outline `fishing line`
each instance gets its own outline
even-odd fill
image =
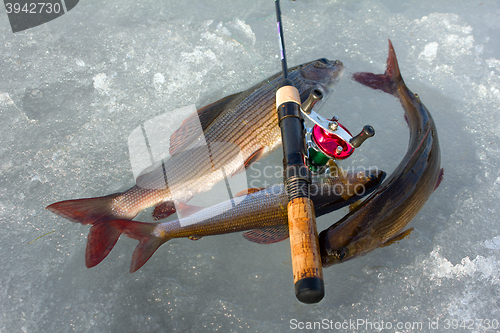
[[[150,146],[147,134],[143,123],[142,122],[140,126],[142,131],[142,132],[145,142],[148,152],[150,159],[151,165],[153,165],[155,161],[154,160],[152,150]]]
[[[225,172],[225,168],[223,167],[221,167],[221,169],[224,179],[225,183],[229,196],[231,203],[233,208],[235,208],[234,198],[233,197],[229,182],[227,176]]]
[[[287,66],[285,48],[283,32],[282,26],[282,22],[280,5],[279,1],[275,1],[276,10],[277,22],[278,32],[280,47],[280,54],[282,67],[283,77],[284,80],[288,78],[288,70]]]

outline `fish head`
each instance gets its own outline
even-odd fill
[[[374,191],[381,183],[387,174],[379,169],[372,168],[370,169],[364,169],[356,171],[342,171],[337,175],[315,175],[312,179],[310,190],[311,199],[313,200],[317,216],[324,215],[354,203],[364,196]]]
[[[374,238],[357,232],[362,230],[349,230],[349,228],[344,228],[338,227],[326,230],[320,234],[320,250],[322,262],[322,266],[326,267],[346,261],[362,255],[366,253],[368,249],[373,248],[372,244],[375,240]]]
[[[303,80],[308,81],[311,86],[319,85],[327,90],[333,87],[340,79],[344,70],[344,67],[342,62],[338,60],[332,61],[325,58],[319,59],[302,65],[300,69],[300,76]]]
[[[320,249],[323,268],[352,259],[365,253],[367,249],[373,248],[371,243],[377,240],[363,232],[357,223],[344,223],[345,217],[327,229],[322,231],[319,236]],[[349,192],[354,199],[354,194],[358,198],[376,190],[386,176],[385,172],[376,168],[370,168],[359,171],[342,172],[342,181],[349,195]],[[353,204],[350,215],[363,206],[363,202],[357,204]]]
[[[355,171],[345,171],[341,170],[339,174],[334,176],[316,175],[313,178],[313,183],[311,187],[311,194],[316,202],[320,203],[319,207],[331,205],[338,200],[345,201],[349,200],[349,204],[370,193],[378,187],[386,176],[385,172],[377,168],[370,168],[368,169],[362,169]]]
[[[341,180],[346,187],[349,193],[353,193],[358,196],[363,196],[373,191],[383,180],[386,176],[385,172],[377,168],[370,168],[357,171],[346,172],[342,171]]]

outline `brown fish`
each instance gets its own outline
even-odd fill
[[[263,244],[278,242],[288,238],[288,223],[287,206],[288,200],[283,183],[263,190],[252,191],[252,193],[229,200],[194,213],[182,219],[169,222],[157,223],[146,223],[127,220],[113,220],[108,223],[130,237],[140,241],[134,252],[131,265],[130,272],[138,270],[153,254],[159,246],[173,238],[187,237],[191,239],[198,239],[204,236],[222,234],[248,230],[243,236],[250,241]],[[362,171],[342,173],[342,177],[316,178],[311,186],[311,196],[317,216],[323,215],[354,202],[373,190],[385,178],[385,172],[378,170],[366,170]]]
[[[384,246],[403,238],[411,232],[411,230],[402,231],[423,206],[440,182],[443,174],[440,165],[440,150],[436,126],[428,110],[421,102],[418,96],[410,91],[406,86],[401,76],[392,44],[389,39],[389,54],[387,62],[387,68],[384,74],[358,73],[353,75],[354,80],[374,89],[382,90],[397,97],[403,106],[410,131],[410,139],[406,155],[396,169],[380,187],[343,218],[327,229],[322,231],[319,236],[323,267],[325,267],[363,255],[379,247]]]
[[[275,106],[275,88],[281,80],[281,75],[277,74],[272,77],[243,92],[231,95],[201,109],[186,119],[170,139],[170,158],[163,160],[158,168],[137,178],[136,185],[127,191],[102,197],[64,201],[51,204],[46,208],[54,213],[75,222],[93,225],[89,233],[86,254],[86,266],[92,267],[99,263],[112,249],[120,234],[115,228],[111,228],[106,222],[112,219],[132,219],[145,208],[156,206],[155,215],[157,219],[165,217],[174,212],[174,202],[186,202],[195,194],[209,189],[226,175],[230,176],[242,171],[252,163],[262,158],[280,146],[281,138]],[[301,93],[312,88],[318,88],[327,96],[342,74],[343,66],[341,62],[320,59],[289,69],[289,77]],[[198,147],[200,138],[204,138],[207,145],[203,147]]]

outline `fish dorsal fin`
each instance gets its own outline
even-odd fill
[[[237,93],[226,97],[202,108],[193,113],[181,123],[180,127],[171,135],[169,152],[171,156],[183,150],[198,138],[207,127],[224,111],[226,106],[236,98],[241,93]]]
[[[415,228],[410,228],[400,233],[393,237],[388,240],[382,245],[379,247],[385,247],[390,245],[396,242],[400,241],[410,235],[410,234],[414,229]]]
[[[264,190],[266,188],[249,188],[244,190],[243,190],[237,193],[236,193],[235,197],[239,197],[254,193]]]
[[[289,232],[288,225],[280,225],[282,226],[259,228],[261,229],[256,229],[245,232],[243,235],[244,238],[252,242],[260,244],[269,244],[279,242],[286,240],[289,236]]]

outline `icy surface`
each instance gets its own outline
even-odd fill
[[[210,237],[195,242],[185,239],[173,240],[164,245],[140,271],[128,274],[129,261],[136,241],[122,237],[107,259],[91,270],[83,266],[88,226],[76,225],[43,209],[55,201],[110,194],[128,188],[134,183],[126,141],[130,133],[147,120],[188,104],[204,105],[241,90],[280,70],[273,1],[81,1],[71,12],[43,25],[13,35],[5,12],[0,15],[0,226],[0,332],[267,332],[318,331],[331,325],[332,331],[366,332],[472,332],[497,331],[500,318],[500,210],[500,134],[500,6],[498,1],[374,1],[281,0],[289,65],[324,57],[343,61],[347,72],[320,113],[339,116],[342,123],[354,132],[371,123],[378,132],[342,166],[376,166],[391,173],[406,151],[408,131],[400,104],[391,96],[364,88],[349,79],[356,71],[384,71],[388,37],[393,42],[406,83],[412,91],[417,92],[434,117],[439,133],[445,179],[410,225],[415,230],[408,239],[365,256],[324,270],[327,297],[317,305],[303,305],[294,298],[289,242],[265,246],[247,242],[238,234]],[[318,230],[325,229],[344,214],[343,210],[318,219]],[[281,164],[280,152],[267,158],[258,168]],[[137,219],[149,222],[150,215],[143,213]],[[247,177],[260,183],[251,169]],[[324,325],[309,330],[317,321]]]

